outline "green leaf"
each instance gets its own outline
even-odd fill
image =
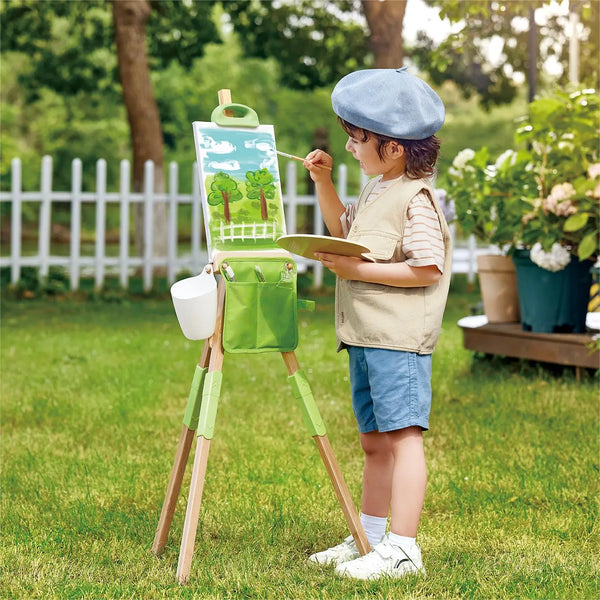
[[[587,222],[589,217],[589,213],[585,212],[581,212],[570,216],[566,220],[564,224],[563,230],[567,232],[571,232],[580,230],[585,226]]]
[[[598,232],[594,231],[584,237],[579,245],[578,250],[578,256],[580,261],[588,258],[592,256],[597,250],[597,246]]]

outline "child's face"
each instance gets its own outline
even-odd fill
[[[377,150],[378,146],[378,141],[374,136],[370,136],[365,142],[353,137],[349,137],[345,147],[353,156],[360,163],[360,167],[367,176],[372,176],[382,174],[383,176],[382,180],[387,180],[395,178],[404,173],[405,167],[404,153],[402,146],[394,142],[390,142],[384,150],[383,154],[384,158],[380,158]]]

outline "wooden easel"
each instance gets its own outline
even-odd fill
[[[221,384],[224,353],[222,343],[225,299],[225,285],[222,277],[218,286],[218,303],[216,327],[213,336],[204,343],[202,353],[193,378],[179,442],[151,552],[160,556],[164,551],[194,436],[198,437],[178,562],[177,577],[180,584],[188,583],[189,578],[210,446],[213,435]],[[281,352],[295,396],[300,405],[304,420],[316,444],[353,537],[361,554],[369,552],[370,548],[357,512],[327,436],[325,428],[306,378],[301,370],[294,352]],[[231,103],[230,90],[219,90],[219,104]],[[275,251],[278,256],[291,256],[283,251]],[[219,260],[215,256],[214,271],[218,270]],[[243,254],[256,256],[256,252]]]

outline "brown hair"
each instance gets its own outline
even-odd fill
[[[435,173],[435,166],[439,156],[440,144],[440,140],[434,135],[421,140],[408,140],[386,136],[382,134],[378,134],[362,128],[353,125],[340,117],[337,118],[343,130],[350,136],[362,142],[366,142],[372,136],[378,141],[377,152],[379,157],[383,160],[384,158],[385,149],[389,143],[395,142],[403,146],[406,158],[406,174],[409,178],[414,179],[427,178]]]

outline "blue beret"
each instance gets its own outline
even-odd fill
[[[341,79],[334,88],[331,99],[334,112],[348,123],[366,130],[391,137],[412,140],[424,139],[436,133],[443,126],[445,109],[441,99],[433,89],[422,80],[406,72],[406,68],[400,69],[370,69],[353,72]]]

